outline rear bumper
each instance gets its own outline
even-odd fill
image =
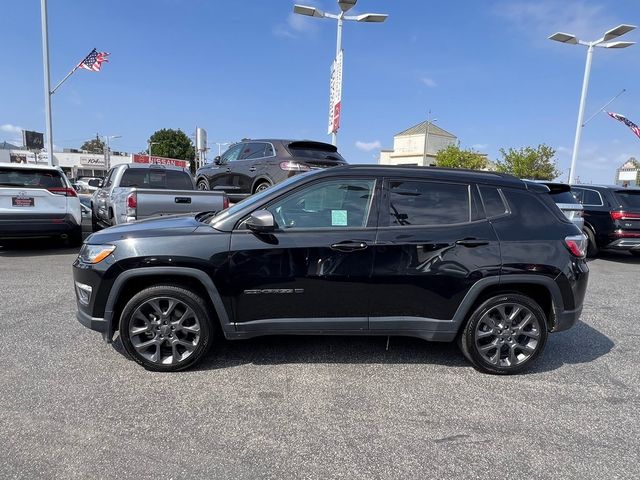
[[[608,244],[604,248],[608,249],[623,250],[627,251],[632,250],[640,251],[640,238],[620,238]]]
[[[54,236],[71,233],[80,227],[73,216],[69,214],[65,215],[34,214],[32,215],[0,215],[0,238],[25,238]]]
[[[552,331],[555,332],[566,330],[572,327],[579,319],[583,309],[582,305],[580,307],[574,310],[565,310],[560,312],[556,312],[555,321]]]

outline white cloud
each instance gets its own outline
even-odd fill
[[[487,149],[489,145],[488,144],[484,144],[478,143],[479,144],[474,144],[470,147],[474,150],[480,151],[485,150]]]
[[[308,34],[316,31],[317,27],[314,22],[315,19],[297,14],[293,13],[290,13],[287,18],[286,22],[276,25],[273,29],[274,35],[289,38],[297,38],[303,34]]]
[[[375,140],[370,142],[356,141],[355,146],[360,150],[368,152],[382,148],[381,147],[381,143],[379,140]]]
[[[527,1],[510,1],[504,0],[496,5],[494,12],[534,39],[538,42],[549,42],[545,39],[550,35],[558,31],[574,34],[579,37],[589,39],[596,38],[613,25],[615,25],[615,20],[604,6],[584,0],[575,0],[570,2],[554,0],[539,0],[535,2]]]
[[[421,77],[420,80],[420,82],[424,84],[426,86],[432,88],[437,87],[437,83],[432,78],[428,77]]]
[[[22,135],[22,127],[17,126],[10,124],[2,124],[4,125],[0,125],[0,131],[13,135]]]

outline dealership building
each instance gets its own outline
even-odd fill
[[[94,154],[72,149],[66,149],[61,152],[54,152],[54,164],[60,166],[69,178],[76,178],[85,176],[96,177],[104,177],[108,169],[105,154]],[[130,154],[122,152],[110,152],[108,164],[112,167],[119,164],[128,163],[149,163],[171,165],[187,168],[190,162],[186,161],[138,154]],[[5,143],[4,148],[0,148],[0,163],[15,163],[38,164],[46,165],[48,161],[47,154],[43,153],[36,154],[35,152],[18,148],[5,148],[10,145]]]

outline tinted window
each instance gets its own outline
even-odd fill
[[[106,179],[105,177],[104,186],[106,187],[110,187],[112,183],[113,179],[114,169],[111,169],[108,173]]]
[[[589,205],[598,206],[602,205],[602,200],[598,191],[588,189],[584,189],[583,192],[582,203],[585,205]]]
[[[237,160],[245,144],[238,144],[229,148],[221,157],[221,163],[225,163]]]
[[[260,142],[244,143],[239,159],[250,159],[263,158],[265,155],[265,143]]]
[[[307,187],[269,206],[268,210],[272,212],[279,227],[284,229],[297,228],[332,228],[365,227],[367,222],[374,190],[375,180],[366,180],[351,179],[329,181]]]
[[[390,212],[390,225],[435,225],[461,223],[470,221],[470,201],[468,185],[392,180],[390,184]]]
[[[620,203],[620,205],[624,208],[636,210],[640,210],[640,190],[636,191],[618,191],[614,194],[616,198]]]
[[[570,191],[560,192],[555,193],[552,191],[550,195],[554,202],[557,203],[572,204],[579,203],[574,196]]]
[[[344,161],[343,157],[338,153],[335,146],[318,142],[293,142],[288,145],[289,152],[290,151],[293,157],[297,157],[315,159]]]
[[[487,218],[488,217],[493,217],[505,214],[508,210],[498,189],[494,187],[481,186],[479,187],[481,194]]]
[[[265,157],[267,157],[274,156],[275,154],[273,147],[270,143],[266,143],[268,144],[265,144]]]
[[[24,169],[15,169],[8,167],[0,167],[0,186],[8,186],[49,189],[50,188],[62,188],[66,186],[63,178],[58,171],[52,170]]]
[[[571,191],[573,195],[579,203],[583,203],[583,195],[584,191],[582,189],[576,188],[572,188]]]
[[[123,175],[120,184],[121,187],[133,187],[159,189],[168,189],[191,190],[193,189],[191,178],[188,173],[180,171],[158,169],[128,168]]]

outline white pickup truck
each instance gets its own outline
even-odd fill
[[[172,166],[141,164],[121,164],[110,169],[104,180],[91,198],[92,226],[94,231],[101,228],[157,216],[193,213],[205,211],[220,211],[228,206],[228,199],[223,192],[197,191],[192,177],[187,169]]]

